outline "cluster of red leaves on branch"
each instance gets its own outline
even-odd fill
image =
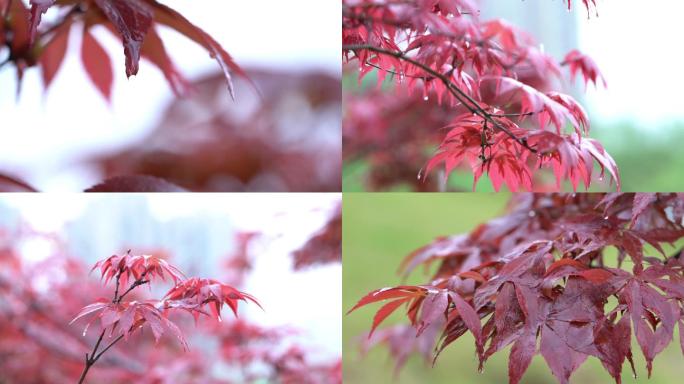
[[[633,369],[631,339],[634,334],[651,374],[653,360],[673,339],[674,329],[678,323],[680,335],[684,335],[684,261],[681,250],[669,256],[663,246],[684,239],[684,195],[680,194],[520,194],[514,197],[505,215],[480,225],[469,234],[439,238],[408,256],[401,265],[407,275],[417,266],[439,263],[431,282],[418,286],[400,286],[376,290],[361,299],[352,311],[369,304],[386,301],[374,317],[371,333],[392,313],[404,305],[411,325],[380,330],[370,340],[370,344],[387,343],[401,365],[412,352],[420,352],[435,360],[440,352],[467,332],[473,333],[480,368],[491,355],[512,344],[509,360],[509,382],[519,383],[535,354],[540,353],[559,382],[568,383],[571,375],[591,356],[599,359],[608,373],[620,384],[623,364],[628,361]],[[684,353],[684,336],[681,341]]]
[[[561,63],[543,52],[526,33],[501,20],[483,21],[479,19],[476,1],[469,0],[391,0],[380,2],[369,0],[344,0],[343,5],[343,53],[346,62],[358,61],[359,81],[371,72],[377,75],[379,85],[391,80],[397,93],[437,104],[453,110],[445,125],[449,132],[419,177],[424,177],[436,167],[444,165],[447,176],[454,168],[466,165],[472,170],[476,182],[486,171],[497,191],[504,183],[510,190],[533,189],[533,176],[540,168],[553,170],[558,190],[562,181],[569,180],[576,191],[580,183],[589,188],[596,165],[601,169],[600,178],[607,172],[618,187],[620,183],[617,165],[600,143],[587,137],[589,130],[588,118],[582,107],[570,96],[553,90],[563,78],[563,67],[568,67],[571,77],[581,74],[587,82],[597,83],[603,79],[594,62],[577,51],[571,51]],[[368,128],[366,124],[347,130],[355,134]],[[391,125],[383,135],[392,137]],[[350,117],[350,123],[358,123],[354,117]]]
[[[140,59],[146,59],[162,72],[173,91],[178,95],[186,93],[190,88],[189,83],[177,69],[168,54],[158,31],[160,26],[168,27],[183,35],[205,49],[219,64],[228,82],[229,91],[233,94],[230,72],[243,73],[226,51],[212,37],[174,10],[154,0],[29,0],[29,8],[20,0],[0,0],[0,45],[8,51],[8,57],[0,66],[11,62],[16,69],[20,81],[26,68],[36,66],[41,68],[44,85],[46,89],[50,86],[65,57],[71,29],[79,30],[81,38],[81,57],[85,72],[102,95],[108,100],[111,95],[114,69],[110,57],[92,33],[94,27],[102,26],[120,40],[124,48],[126,73],[129,77],[138,73]],[[47,26],[42,23],[42,15],[52,9],[59,17]]]
[[[294,332],[288,329],[266,328],[241,320],[196,322],[192,328],[192,318],[175,312],[211,315],[211,308],[220,300],[228,304],[234,303],[238,296],[234,290],[222,284],[209,281],[187,286],[187,292],[176,287],[175,298],[147,301],[144,290],[135,289],[126,295],[125,289],[144,280],[178,282],[187,281],[180,271],[161,258],[125,255],[110,258],[99,263],[97,268],[110,283],[116,280],[116,268],[123,266],[126,272],[120,275],[120,297],[127,296],[117,306],[111,301],[94,303],[96,312],[90,313],[118,337],[127,332],[129,341],[119,343],[104,354],[88,374],[88,382],[128,383],[132,382],[154,384],[169,382],[200,383],[254,382],[270,378],[273,382],[338,383],[341,379],[337,362],[326,364],[313,363],[293,351],[304,351],[286,338]],[[80,261],[68,257],[64,245],[57,237],[31,233],[10,233],[0,230],[0,382],[48,383],[77,381],[83,369],[83,355],[92,350],[99,332],[83,332],[69,323],[80,310],[92,303],[93,297],[111,297],[111,290],[91,279],[87,279],[88,271]],[[55,243],[56,250],[53,256],[37,264],[27,261],[20,251],[22,242],[45,238]],[[216,349],[200,344],[185,351],[183,342],[178,342],[178,328],[194,329],[191,338],[217,340]],[[228,378],[215,375],[217,367],[234,375]],[[147,324],[150,332],[141,331],[130,337],[130,333]],[[205,297],[204,304],[198,307],[200,295]],[[173,337],[160,337],[162,332],[169,332]],[[105,335],[102,343],[114,341]],[[286,345],[280,350],[275,349],[279,345]],[[109,307],[99,311],[100,305]],[[124,331],[132,319],[131,327]]]
[[[250,301],[259,305],[253,297],[230,286],[215,280],[195,277],[188,279],[175,267],[164,260],[148,255],[131,255],[130,251],[123,255],[114,255],[95,264],[93,270],[99,269],[105,285],[112,279],[116,282],[113,299],[100,299],[96,302],[85,306],[71,322],[75,322],[82,318],[90,318],[86,326],[85,334],[92,321],[99,320],[102,331],[92,351],[86,355],[85,367],[79,382],[83,381],[90,368],[113,346],[122,339],[127,340],[130,334],[142,329],[146,324],[151,329],[156,343],[167,330],[181,342],[185,350],[189,347],[179,327],[168,318],[173,311],[188,311],[197,321],[200,315],[207,315],[221,321],[220,313],[223,305],[227,305],[237,317],[238,301]],[[150,300],[142,301],[132,300],[124,301],[125,297],[136,288],[159,279],[163,280],[167,278],[173,279],[174,285],[161,300]],[[105,346],[101,342],[108,332],[110,340],[113,336],[117,337]]]

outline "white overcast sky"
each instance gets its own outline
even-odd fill
[[[162,75],[150,65],[142,63],[138,76],[126,80],[122,48],[104,31],[95,34],[101,36],[115,65],[114,97],[109,107],[84,77],[81,67],[79,49],[68,52],[64,65],[48,93],[43,95],[39,70],[27,70],[20,99],[15,101],[15,72],[3,67],[0,74],[0,171],[10,171],[23,176],[40,189],[54,191],[72,191],[83,182],[82,170],[74,169],[62,173],[63,168],[73,160],[87,154],[98,153],[103,148],[116,148],[144,136],[157,120],[160,109],[173,97]],[[341,0],[270,0],[250,1],[228,0],[163,0],[165,4],[171,6],[216,38],[240,65],[299,70],[310,68],[323,69],[335,75],[341,72],[340,56],[341,42]],[[192,78],[219,69],[206,52],[175,32],[162,31],[167,49],[182,71]],[[72,41],[77,47],[79,39],[72,34]]]
[[[669,0],[598,0],[599,17],[593,17],[589,21],[583,9],[577,12],[580,35],[580,48],[595,59],[608,80],[608,89],[589,92],[587,100],[591,108],[592,119],[608,121],[635,121],[638,127],[647,130],[656,130],[664,125],[684,120],[684,101],[682,97],[684,78],[680,73],[684,67],[684,53],[680,39],[684,34],[682,19],[684,12],[684,2]]]
[[[265,308],[265,312],[253,306],[246,305],[242,309],[250,319],[265,325],[290,325],[303,331],[303,340],[320,352],[316,358],[325,359],[341,355],[341,334],[342,266],[338,263],[297,272],[292,272],[290,252],[297,248],[326,222],[332,209],[342,199],[340,194],[261,193],[205,194],[187,194],[148,194],[146,198],[155,217],[165,220],[187,217],[195,217],[203,213],[226,214],[237,230],[259,231],[266,240],[256,243],[253,250],[256,257],[253,271],[246,282],[244,290],[254,295]],[[117,195],[51,193],[47,194],[3,194],[0,199],[4,203],[19,210],[23,220],[33,228],[46,232],[58,232],[66,223],[76,220],[90,203],[104,199],[117,199]],[[41,254],[40,246],[23,250]],[[36,254],[29,256],[36,260]]]

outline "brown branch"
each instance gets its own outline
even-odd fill
[[[112,342],[106,346],[103,350],[98,352],[98,350],[105,335],[106,329],[103,329],[99,337],[90,354],[86,353],[85,358],[85,365],[78,383],[80,384],[84,383],[85,378],[90,369],[101,357],[104,353],[112,347],[124,337],[123,333]],[[145,280],[146,271],[134,282],[130,286],[125,292],[119,295],[119,287],[122,270],[119,270],[116,277],[116,284],[114,296],[112,303],[115,304],[119,304],[127,294],[139,286],[149,283],[149,280]]]
[[[445,75],[433,69],[429,66],[406,55],[402,52],[398,52],[371,45],[344,45],[341,49],[354,51],[361,50],[365,50],[394,57],[401,60],[418,67],[443,83],[452,95],[472,113],[478,115],[490,123],[497,129],[504,133],[519,144],[528,150],[533,153],[537,153],[537,150],[529,146],[526,139],[517,136],[495,119],[496,116],[488,112],[473,98],[457,86]]]

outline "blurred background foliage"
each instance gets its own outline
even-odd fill
[[[505,208],[509,194],[437,194],[377,193],[373,194],[345,193],[343,231],[343,313],[347,311],[364,295],[374,289],[401,284],[402,280],[396,273],[400,262],[408,253],[440,236],[471,231],[478,224],[498,216]],[[371,325],[377,306],[362,309],[349,315],[343,314],[343,362],[345,383],[507,383],[508,350],[491,357],[480,375],[477,370],[477,361],[473,339],[467,335],[453,344],[444,351],[433,368],[418,356],[412,357],[401,371],[393,375],[394,365],[386,347],[376,347],[363,357],[359,348]],[[653,374],[650,381],[647,377],[644,360],[637,344],[633,342],[634,359],[639,377],[634,380],[627,364],[623,370],[623,383],[671,384],[684,375],[684,366],[676,332],[674,342],[655,360]],[[591,358],[572,376],[572,383],[613,383],[612,379],[597,359]],[[536,356],[523,379],[524,384],[557,383],[541,356]],[[429,278],[429,273],[418,270],[405,282],[409,284],[424,284]],[[406,321],[403,313],[397,311],[381,327]],[[632,160],[638,166],[639,158]],[[646,172],[643,176],[656,176]],[[641,146],[645,152],[649,147]],[[621,136],[630,140],[626,134]]]

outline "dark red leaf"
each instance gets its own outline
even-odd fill
[[[522,377],[529,366],[536,352],[536,335],[526,332],[524,332],[522,337],[518,338],[513,345],[509,357],[509,384],[518,384],[522,378]]]
[[[42,15],[57,1],[55,0],[30,0],[29,2],[31,6],[30,36],[29,40],[31,45],[35,40],[37,28],[40,23]]]
[[[421,309],[421,314],[418,331],[419,336],[427,327],[441,319],[446,319],[446,311],[449,304],[448,300],[449,294],[443,291],[433,293],[429,293],[422,302]]]
[[[481,328],[480,318],[477,313],[470,304],[465,301],[460,295],[454,292],[449,292],[449,297],[454,304],[458,314],[467,328],[473,335],[475,339],[478,356],[480,357],[480,364],[481,366],[484,353],[483,347],[484,343],[482,339],[482,326]]]
[[[97,5],[109,20],[119,33],[122,39],[124,47],[126,69],[126,73],[129,77],[137,74],[139,66],[140,54],[140,50],[146,35],[152,24],[153,12],[149,5],[142,0],[94,0]]]
[[[655,193],[636,193],[634,196],[634,206],[632,210],[631,223],[631,227],[634,227],[635,224],[640,215],[647,209],[649,205],[656,201],[657,197]]]
[[[586,359],[587,355],[576,352],[574,349],[570,348],[564,340],[568,335],[560,335],[547,325],[541,331],[540,352],[546,361],[552,372],[561,384],[569,384],[569,379],[572,374]]]

